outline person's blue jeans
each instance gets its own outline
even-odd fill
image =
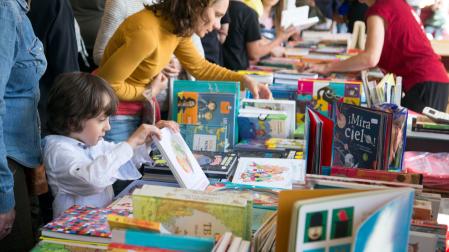
[[[142,122],[141,116],[116,115],[109,117],[109,119],[111,130],[106,133],[104,140],[112,142],[117,143],[125,141],[130,137],[135,130],[139,127]]]

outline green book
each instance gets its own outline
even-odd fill
[[[136,189],[133,193],[133,214],[135,218],[159,222],[171,232],[177,234],[205,237],[212,237],[218,234],[223,234],[229,231],[236,235],[248,240],[251,238],[252,200],[246,196],[232,194],[220,192],[207,192],[177,188],[145,185],[140,189]]]

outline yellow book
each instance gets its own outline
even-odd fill
[[[158,222],[151,221],[139,219],[128,217],[111,214],[107,216],[107,218],[108,222],[111,229],[131,229],[144,230],[156,232],[160,232],[161,230],[161,224]]]

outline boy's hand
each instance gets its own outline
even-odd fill
[[[180,131],[179,124],[174,121],[171,121],[161,120],[157,122],[156,123],[156,127],[160,129],[164,128],[165,127],[169,128],[171,130],[176,133]]]
[[[161,134],[160,130],[156,127],[152,125],[144,124],[142,124],[139,128],[138,127],[132,135],[131,135],[127,141],[128,145],[129,143],[133,149],[140,145],[144,144],[151,141],[152,137],[152,136],[156,136],[159,140],[161,138]]]

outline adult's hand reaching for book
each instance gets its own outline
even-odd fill
[[[9,212],[3,213],[0,214],[0,240],[2,240],[4,238],[11,232],[15,218],[15,210],[13,209],[12,208]]]
[[[270,90],[267,85],[259,83],[256,81],[246,76],[244,76],[243,84],[246,86],[253,96],[254,99],[272,99],[272,94]]]
[[[306,63],[304,66],[304,70],[305,72],[309,72],[318,73],[323,75],[327,75],[330,73],[329,66],[328,64],[314,64]]]

